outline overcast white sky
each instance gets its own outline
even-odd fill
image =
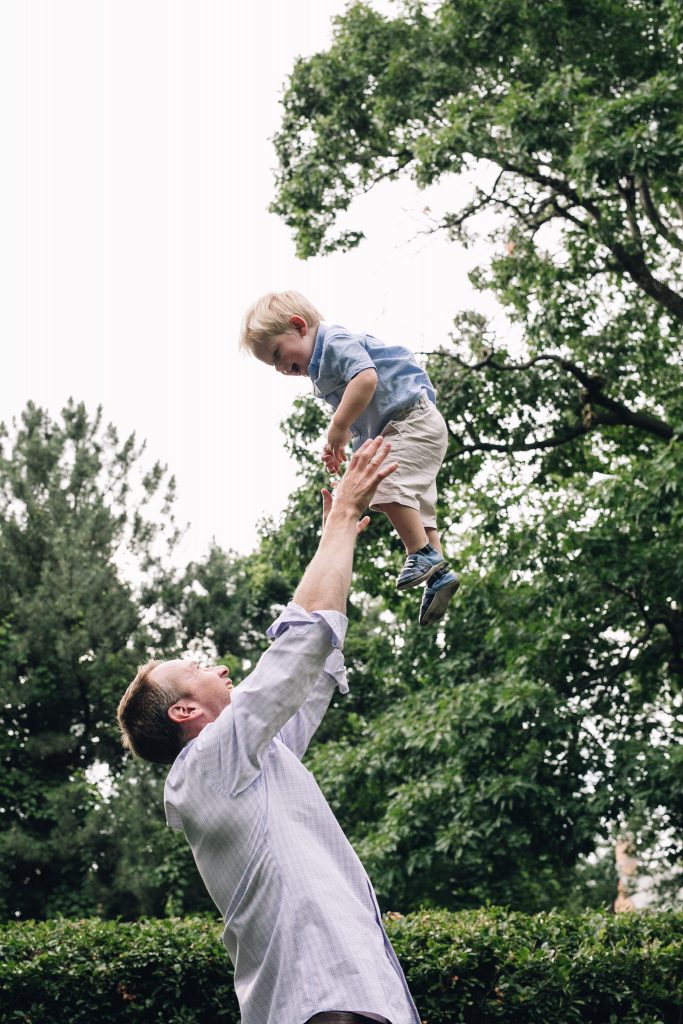
[[[178,559],[202,556],[211,540],[246,553],[256,544],[255,522],[265,513],[278,514],[296,483],[296,469],[283,450],[278,425],[308,382],[288,380],[237,353],[237,333],[243,309],[262,291],[291,287],[306,292],[328,318],[419,350],[432,348],[446,338],[454,312],[482,301],[473,297],[465,275],[477,256],[438,238],[415,237],[426,226],[419,213],[426,204],[456,206],[468,192],[465,184],[453,181],[437,195],[420,193],[408,182],[382,187],[357,202],[350,219],[369,239],[353,253],[298,262],[288,229],[266,210],[273,194],[274,151],[269,140],[279,125],[281,89],[297,55],[311,54],[330,43],[332,17],[345,9],[337,0],[243,0],[6,0],[0,6],[0,128],[4,155],[0,172],[0,328],[3,354],[0,381],[0,420],[9,421],[32,398],[56,415],[69,395],[103,411],[121,432],[147,439],[149,458],[165,461],[178,480],[178,519],[192,523]]]

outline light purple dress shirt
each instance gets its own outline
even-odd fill
[[[334,611],[308,612],[291,602],[267,632],[273,642],[250,675],[234,690],[231,704],[180,752],[167,778],[164,795],[168,825],[185,833],[204,883],[224,919],[223,940],[232,961],[243,1024],[304,1024],[312,1015],[327,1010],[353,1011],[398,1024],[421,1024],[401,968],[384,931],[374,891],[366,873],[314,779],[300,761],[336,690],[348,692],[341,649],[347,625],[346,616]]]

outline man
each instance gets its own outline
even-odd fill
[[[314,780],[300,761],[325,712],[335,688],[347,692],[341,649],[347,624],[344,613],[350,584],[356,536],[369,520],[358,521],[380,482],[397,468],[386,461],[391,446],[380,437],[366,442],[352,458],[332,501],[324,494],[326,519],[320,544],[289,605],[267,632],[272,642],[254,670],[234,692],[225,667],[203,669],[188,661],[154,662],[142,668],[120,702],[118,715],[126,746],[144,758],[173,764],[165,786],[167,824],[185,833],[201,875],[225,922],[223,940],[235,968],[235,985],[244,1024],[348,1024],[379,1020],[388,1024],[419,1024],[419,1018],[396,956],[384,932],[375,895],[367,875]]]

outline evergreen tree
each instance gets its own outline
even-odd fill
[[[87,912],[94,909],[84,896],[84,884],[98,854],[85,825],[98,793],[88,780],[88,772],[99,763],[117,767],[123,756],[115,722],[115,708],[138,663],[170,642],[172,630],[152,629],[145,624],[166,571],[166,557],[177,536],[172,517],[173,483],[158,464],[146,473],[137,473],[142,452],[133,435],[121,443],[114,428],[103,424],[100,410],[91,418],[82,405],[69,402],[58,421],[30,402],[12,432],[2,426],[0,456],[0,734],[2,769],[0,780],[0,905],[5,915],[27,917]],[[124,578],[122,563],[140,580],[136,589]]]

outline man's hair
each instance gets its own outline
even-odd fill
[[[250,306],[244,316],[240,336],[240,348],[253,353],[257,346],[271,337],[291,332],[290,318],[294,315],[301,316],[309,326],[317,326],[323,319],[322,314],[298,291],[267,292]]]
[[[122,744],[136,755],[148,761],[164,764],[172,763],[184,745],[184,739],[179,725],[168,717],[168,709],[181,698],[181,694],[170,683],[151,681],[150,676],[153,669],[160,665],[161,661],[151,660],[139,668],[135,677],[126,690],[118,706],[117,719],[122,735]]]

